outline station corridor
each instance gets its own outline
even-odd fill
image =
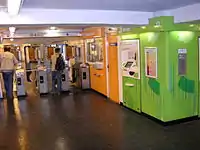
[[[111,149],[116,150],[195,150],[199,144],[200,140],[200,120],[197,120],[169,126],[163,126],[149,119],[127,109],[122,106],[112,103],[104,97],[92,91],[79,91],[72,94],[64,94],[59,97],[49,95],[45,95],[40,97],[34,96],[30,96],[19,100],[15,99],[12,103],[2,100],[0,104],[0,150],[107,150]]]

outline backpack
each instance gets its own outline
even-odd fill
[[[59,71],[63,71],[65,68],[65,63],[63,58],[61,54],[60,54],[56,61],[55,70]]]

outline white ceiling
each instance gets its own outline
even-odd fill
[[[10,41],[10,39],[5,39],[3,40],[3,44],[9,45],[12,44],[18,44],[16,45],[25,44],[60,44],[69,40],[78,40],[81,38],[79,37],[63,37],[51,38],[47,38],[42,37],[38,38],[18,38],[13,40],[15,41]]]
[[[45,25],[41,26],[33,25],[31,26],[16,26],[15,35],[15,37],[28,36],[26,37],[37,35],[37,36],[41,36],[47,32],[47,30],[49,30],[51,26],[49,25],[50,26]],[[58,26],[55,26],[58,31],[58,33],[60,33],[63,37],[63,35],[67,36],[67,33],[70,37],[70,35],[82,32],[83,29],[87,27],[90,27],[88,26],[67,26],[67,25],[65,26],[61,25],[63,26],[56,25]],[[8,26],[6,27],[0,27],[0,34],[4,37],[9,37],[10,35],[9,28]]]
[[[59,33],[56,37],[50,36],[52,37],[44,37],[45,32],[51,27],[46,25],[41,26],[34,25],[30,26],[17,26],[16,29],[14,36],[14,41],[10,41],[10,36],[9,27],[0,27],[0,34],[4,37],[3,44],[23,44],[27,43],[32,44],[47,44],[58,43],[69,40],[76,40],[80,38],[78,35],[81,31],[82,33],[82,29],[88,27],[86,26],[68,26],[60,25],[56,26],[56,29],[58,29],[58,33]],[[69,33],[69,36],[65,36],[67,35],[64,33]]]
[[[7,0],[0,0],[0,7],[6,7],[7,5]]]
[[[142,11],[155,11],[169,9],[176,8],[200,2],[200,0],[24,0],[23,8],[37,8],[66,9],[88,9],[107,10],[123,10]]]

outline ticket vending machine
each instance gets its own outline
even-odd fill
[[[37,71],[37,83],[38,89],[40,94],[47,94],[49,92],[48,83],[47,72],[46,68],[42,67],[39,67]]]
[[[61,82],[62,80],[62,91],[69,91],[69,79],[68,68],[66,68],[63,72],[61,78],[62,78]]]
[[[17,96],[26,96],[25,83],[25,73],[23,69],[19,69],[21,70],[16,70],[15,77],[16,75],[16,88]]]
[[[140,57],[139,52],[140,54],[139,47],[139,40],[123,40],[125,41],[121,41],[120,46],[121,57],[121,61],[122,67],[121,65],[122,73],[122,93],[123,105],[129,108],[139,112],[141,111],[141,103],[140,105],[141,100],[140,95],[141,95],[140,88],[141,90],[140,71]]]

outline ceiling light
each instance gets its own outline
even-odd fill
[[[21,5],[21,4],[23,0],[9,0],[7,1],[8,9],[8,13],[13,16],[17,15],[19,12]]]
[[[14,33],[16,29],[15,27],[9,27],[9,29],[10,33]]]
[[[56,27],[52,26],[51,28],[50,26],[50,30],[56,30]]]
[[[45,35],[43,36],[60,36],[59,31],[60,30],[47,30]]]
[[[11,37],[10,41],[14,41],[13,37],[12,39]]]
[[[95,38],[100,38],[102,36],[92,36]]]
[[[156,25],[153,27],[158,28],[160,27],[160,25]]]

